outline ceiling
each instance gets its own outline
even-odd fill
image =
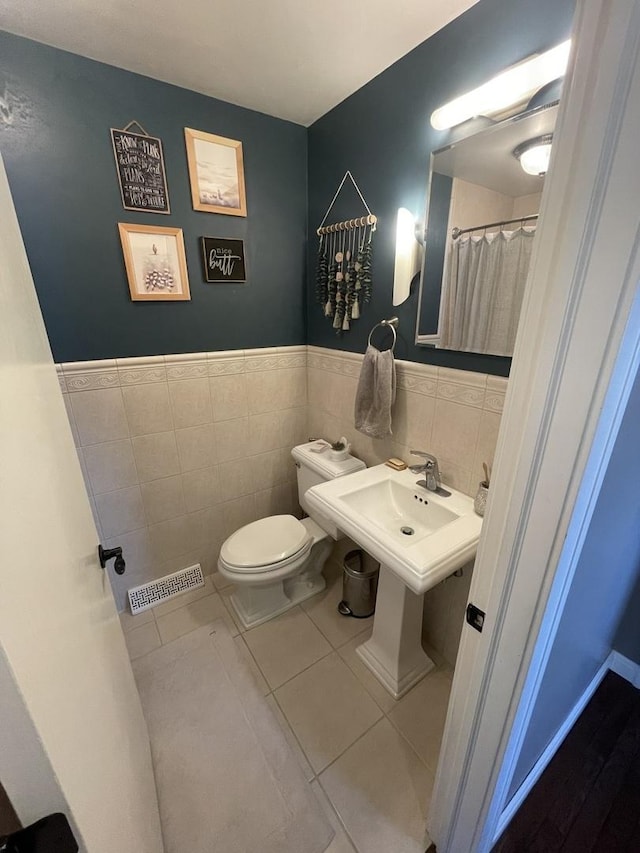
[[[0,0],[0,28],[59,48],[307,126],[471,6],[478,0],[249,0],[4,0]]]

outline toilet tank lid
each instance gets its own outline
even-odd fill
[[[334,459],[332,450],[328,449],[321,453],[314,452],[310,448],[316,445],[316,441],[296,446],[292,450],[292,456],[297,462],[306,466],[328,480],[340,477],[366,468],[365,463],[349,454],[342,458]]]

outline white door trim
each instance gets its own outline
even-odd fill
[[[637,200],[640,196],[640,177],[637,167],[637,140],[640,133],[640,7],[632,0],[583,0],[578,7],[574,61],[566,82],[549,177],[545,185],[538,239],[530,274],[496,456],[494,479],[469,596],[487,614],[483,635],[464,627],[428,828],[441,853],[465,853],[489,850],[497,831],[513,763],[507,751],[521,697],[531,703],[546,659],[544,649],[535,649],[553,584],[554,601],[544,624],[551,637],[555,615],[567,591],[636,370],[640,344],[640,297],[634,306],[640,277]]]

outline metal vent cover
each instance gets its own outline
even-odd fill
[[[128,590],[129,603],[132,614],[137,614],[161,602],[187,591],[204,585],[204,577],[200,564],[196,564],[148,583],[137,586]]]

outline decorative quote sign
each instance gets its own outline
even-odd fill
[[[244,253],[244,245],[243,240],[207,237],[201,237],[205,281],[213,283],[229,282],[236,283],[246,281],[246,275]]]
[[[147,135],[119,129],[111,128],[112,141],[123,206],[127,210],[169,214],[170,210],[166,181],[162,143],[160,139]]]

